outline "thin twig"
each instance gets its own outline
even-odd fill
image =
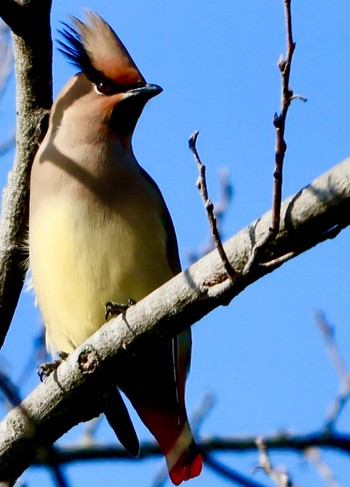
[[[273,122],[276,130],[275,151],[275,161],[273,177],[272,214],[271,225],[269,232],[263,240],[255,245],[243,271],[244,275],[248,274],[253,266],[259,262],[261,256],[268,246],[275,238],[278,233],[280,226],[283,174],[283,165],[287,146],[285,140],[285,129],[288,110],[293,99],[299,99],[307,102],[306,98],[300,95],[294,95],[289,86],[293,54],[296,45],[293,39],[292,27],[291,0],[284,0],[284,11],[286,27],[286,55],[285,60],[281,54],[278,63],[278,67],[281,74],[281,96],[280,113],[274,115]]]
[[[265,487],[265,485],[259,482],[252,480],[236,471],[219,462],[210,455],[204,455],[204,461],[205,465],[212,469],[216,474],[219,474],[228,480],[237,485],[245,487]]]
[[[286,253],[268,261],[259,263],[259,266],[263,268],[268,269],[271,271],[280,266],[286,262],[299,255],[305,251],[305,241],[300,242],[301,245],[297,247],[292,251]],[[335,238],[344,228],[344,223],[340,223],[335,225],[321,234],[317,236],[317,240],[314,241],[314,245],[317,245],[320,241],[324,241]],[[312,248],[311,239],[308,242],[308,248]]]
[[[264,471],[278,487],[294,487],[287,473],[278,471],[272,466],[264,440],[260,437],[256,439],[256,445],[260,453],[259,460],[259,464],[254,470],[260,469]]]
[[[276,130],[275,155],[274,181],[273,190],[272,221],[271,234],[273,239],[279,230],[281,201],[282,197],[283,165],[285,154],[287,147],[284,136],[285,132],[285,127],[288,110],[292,99],[293,93],[289,86],[292,60],[295,48],[295,44],[293,40],[292,27],[291,0],[284,0],[284,7],[286,26],[286,58],[280,57],[278,64],[281,75],[281,98],[280,115],[275,114],[273,122]]]
[[[265,268],[272,269],[273,269],[280,266],[297,255],[297,251],[293,251],[288,253],[287,253],[277,258],[271,260],[267,262],[261,262],[260,265]]]
[[[218,177],[219,179],[219,196],[214,205],[214,209],[217,227],[219,234],[222,240],[223,234],[223,222],[233,197],[233,188],[230,180],[228,168],[223,167],[219,171]],[[212,237],[211,231],[208,240],[201,245],[199,251],[191,251],[188,256],[189,263],[192,264],[208,253],[215,249],[215,244]]]
[[[325,316],[320,310],[315,313],[315,320],[326,341],[326,345],[327,351],[339,377],[340,383],[340,390],[330,407],[325,424],[326,431],[330,431],[333,430],[338,419],[346,404],[350,398],[350,374],[335,339],[334,329],[328,322]]]
[[[103,417],[102,415],[98,416],[100,417],[94,418],[88,422],[84,431],[83,434],[79,440],[79,444],[86,445],[93,445],[95,440],[94,439],[95,435]]]
[[[316,448],[311,448],[306,451],[306,457],[309,461],[313,463],[316,469],[319,474],[325,481],[328,487],[340,487],[340,485],[337,481],[333,472],[329,465],[325,462],[321,455],[320,449]]]
[[[65,476],[64,476],[62,468],[60,467],[58,463],[54,463],[50,465],[51,475],[57,487],[69,487],[69,484]]]
[[[203,200],[212,235],[215,245],[227,274],[232,281],[236,278],[236,273],[230,263],[223,247],[217,226],[216,219],[214,212],[214,206],[208,195],[206,179],[206,167],[201,161],[196,148],[196,143],[199,132],[195,131],[191,136],[189,140],[189,147],[195,159],[199,172],[199,177],[197,181],[197,185]]]
[[[10,41],[10,31],[8,27],[4,22],[0,20],[0,97],[2,97],[5,91],[6,86],[9,80],[11,74],[13,70],[14,63],[13,52],[12,47]]]
[[[20,406],[21,402],[21,398],[20,396],[17,388],[10,379],[4,372],[0,371],[0,390],[3,392],[7,399],[10,405],[10,407],[15,407]],[[26,414],[24,410],[23,412]]]
[[[14,148],[16,136],[15,138],[15,133],[14,132],[13,134],[9,136],[6,140],[0,143],[0,157],[4,155],[13,148]]]
[[[195,436],[199,437],[201,427],[204,421],[207,419],[215,404],[215,399],[213,394],[207,393],[203,398],[200,405],[197,408],[191,415],[191,422],[190,420],[192,431],[194,432]]]
[[[9,81],[11,75],[13,71],[14,62],[13,53],[12,47],[10,41],[10,30],[6,24],[0,19],[0,99],[2,98],[5,92],[6,86]],[[0,156],[4,155],[8,151],[14,146],[15,140],[15,131],[5,140],[0,143]]]

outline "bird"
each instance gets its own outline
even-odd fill
[[[78,73],[70,79],[60,92],[51,109],[48,130],[33,161],[30,183],[29,224],[29,259],[34,290],[46,329],[46,346],[51,353],[69,354],[86,340],[104,324],[107,303],[131,304],[140,300],[181,271],[177,240],[172,220],[161,192],[154,181],[136,160],[132,145],[134,129],[147,101],[163,91],[158,85],[147,83],[125,47],[111,26],[96,13],[87,10],[85,22],[73,16],[62,30],[63,40],[59,41],[59,48],[78,69]],[[199,475],[202,469],[202,458],[190,428],[185,403],[185,384],[191,361],[191,330],[186,329],[174,339],[166,340],[159,337],[146,341],[144,347],[125,359],[122,370],[118,371],[114,395],[107,391],[106,410],[107,418],[124,446],[135,456],[139,451],[138,439],[119,390],[123,391],[146,426],[154,436],[166,458],[170,478],[175,485]],[[111,419],[115,407],[118,416]]]

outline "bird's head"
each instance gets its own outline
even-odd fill
[[[80,71],[64,88],[56,103],[62,106],[61,115],[67,109],[78,118],[91,121],[94,126],[96,122],[112,130],[122,137],[131,136],[140,115],[147,101],[161,92],[162,88],[156,85],[147,83],[135,64],[127,50],[112,28],[100,16],[92,12],[87,12],[87,22],[85,23],[76,18],[72,17],[73,26],[66,24],[61,32],[65,41],[59,41],[60,49]]]

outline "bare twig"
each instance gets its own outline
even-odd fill
[[[325,424],[325,429],[329,431],[333,430],[338,419],[344,407],[350,398],[350,374],[336,342],[334,333],[334,329],[327,321],[325,316],[322,312],[318,311],[315,314],[315,320],[325,339],[328,353],[339,377],[340,383],[340,390],[333,402],[329,410]]]
[[[219,180],[219,196],[214,205],[214,211],[218,232],[222,240],[223,238],[223,222],[232,200],[233,190],[229,175],[229,170],[224,167],[219,170],[218,176]],[[190,265],[195,262],[215,248],[215,243],[210,232],[209,238],[200,247],[198,251],[191,251],[188,257]]]
[[[234,280],[236,276],[236,272],[231,265],[224,250],[218,230],[212,201],[209,199],[206,181],[206,167],[201,161],[197,152],[196,143],[199,131],[195,131],[191,136],[189,140],[189,147],[195,159],[199,172],[199,177],[197,181],[197,185],[203,200],[215,246],[219,254],[224,267],[231,280]]]
[[[203,423],[207,418],[209,414],[212,410],[214,406],[215,402],[215,398],[214,398],[213,394],[207,393],[203,398],[200,405],[198,407],[191,415],[191,422],[190,420],[192,430],[195,436],[199,437],[201,427]]]
[[[11,44],[10,30],[6,24],[0,19],[0,100],[5,92],[6,86],[8,82],[13,71],[13,50]],[[15,132],[6,138],[4,141],[0,142],[0,156],[4,155],[7,152],[14,146],[15,140]]]
[[[284,138],[286,121],[289,107],[293,98],[293,92],[289,86],[291,70],[292,60],[296,44],[293,39],[292,26],[291,0],[284,0],[284,7],[286,27],[286,56],[285,60],[282,55],[277,63],[281,74],[281,99],[280,114],[274,116],[274,124],[276,131],[275,154],[274,182],[273,189],[272,219],[271,234],[272,240],[278,232],[280,221],[280,212],[282,196],[283,168],[284,159],[287,146]]]
[[[259,465],[254,470],[261,469],[274,481],[277,486],[282,487],[294,487],[287,473],[285,472],[278,471],[272,466],[264,440],[260,437],[256,439],[256,444],[258,449],[260,453],[259,460]]]
[[[98,416],[100,417],[94,418],[88,422],[83,434],[79,440],[79,444],[86,445],[93,445],[95,441],[94,438],[96,434],[98,428],[101,423],[103,416]]]
[[[303,453],[310,448],[319,447],[327,450],[338,451],[350,456],[350,435],[338,433],[329,434],[323,431],[308,434],[298,435],[277,432],[276,434],[264,437],[264,443],[266,447],[270,451]],[[127,452],[123,447],[115,444],[107,444],[101,445],[96,443],[90,444],[83,444],[79,441],[76,445],[55,446],[55,451],[56,457],[60,464],[68,464],[76,462],[119,459],[135,461]],[[198,446],[203,454],[216,452],[235,453],[247,453],[256,451],[256,436],[221,436],[215,437],[201,438],[197,439]],[[158,446],[152,441],[143,441],[141,447],[141,459],[153,458],[163,455]],[[40,459],[36,459],[35,465],[42,466]]]
[[[63,472],[63,470],[59,460],[56,454],[55,448],[50,445],[40,446],[42,447],[37,446],[36,451],[36,455],[42,463],[42,465],[50,471],[52,480],[57,487],[68,487],[69,485],[67,480]]]
[[[233,469],[228,467],[215,459],[210,455],[204,455],[204,461],[205,465],[212,469],[215,473],[219,474],[226,479],[232,482],[233,484],[245,487],[266,487],[259,482],[252,480]]]
[[[69,484],[66,478],[63,473],[62,469],[60,468],[59,467],[58,463],[51,465],[51,473],[53,480],[55,483],[57,487],[69,487]]]
[[[260,262],[260,266],[266,269],[272,270],[286,262],[291,259],[299,255],[305,251],[304,243],[301,240],[300,246],[295,248],[292,252],[288,252],[282,255],[277,258],[269,260],[266,262]],[[321,242],[321,240],[324,241],[335,238],[344,228],[344,224],[340,223],[329,229],[322,234],[317,237],[317,243],[315,240],[315,245]],[[310,246],[310,240],[307,245]]]
[[[275,259],[273,259],[267,262],[261,262],[260,264],[261,266],[269,269],[273,269],[277,267],[286,262],[297,255],[297,251],[293,251],[279,257]]]
[[[15,141],[15,133],[13,133],[4,141],[0,143],[0,156],[2,156],[4,155],[10,150],[14,147]]]
[[[17,388],[9,378],[6,374],[0,371],[0,389],[4,394],[5,395],[7,400],[10,405],[10,407],[15,407],[20,405],[21,401],[21,399]]]
[[[328,464],[324,460],[321,455],[320,449],[316,448],[309,448],[305,453],[308,460],[313,463],[316,469],[319,474],[325,481],[328,487],[340,487],[340,486],[336,479],[332,470]]]
[[[13,52],[12,47],[10,41],[10,31],[8,27],[4,22],[0,21],[0,97],[3,96],[5,89],[6,85],[8,82],[13,69]]]
[[[278,63],[278,67],[281,74],[281,97],[280,114],[275,113],[273,121],[276,130],[275,153],[275,163],[273,177],[272,216],[270,229],[264,240],[257,242],[245,266],[243,273],[247,274],[254,265],[259,262],[261,256],[276,236],[279,230],[280,224],[282,193],[283,171],[283,165],[287,146],[285,140],[285,129],[288,110],[293,99],[298,99],[306,101],[306,98],[299,95],[294,95],[289,86],[293,54],[296,45],[293,39],[292,26],[291,0],[283,0],[284,4],[284,11],[286,27],[286,57],[280,56]]]

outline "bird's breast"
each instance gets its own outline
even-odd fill
[[[109,301],[125,303],[131,298],[138,301],[170,278],[172,274],[167,261],[166,250],[166,236],[162,218],[162,202],[158,201],[151,189],[142,185],[126,188],[121,184],[119,194],[108,201],[98,197],[90,191],[73,190],[45,196],[30,214],[30,262],[35,292],[47,329],[48,344],[52,350],[69,352],[84,341],[104,323],[105,304]]]

